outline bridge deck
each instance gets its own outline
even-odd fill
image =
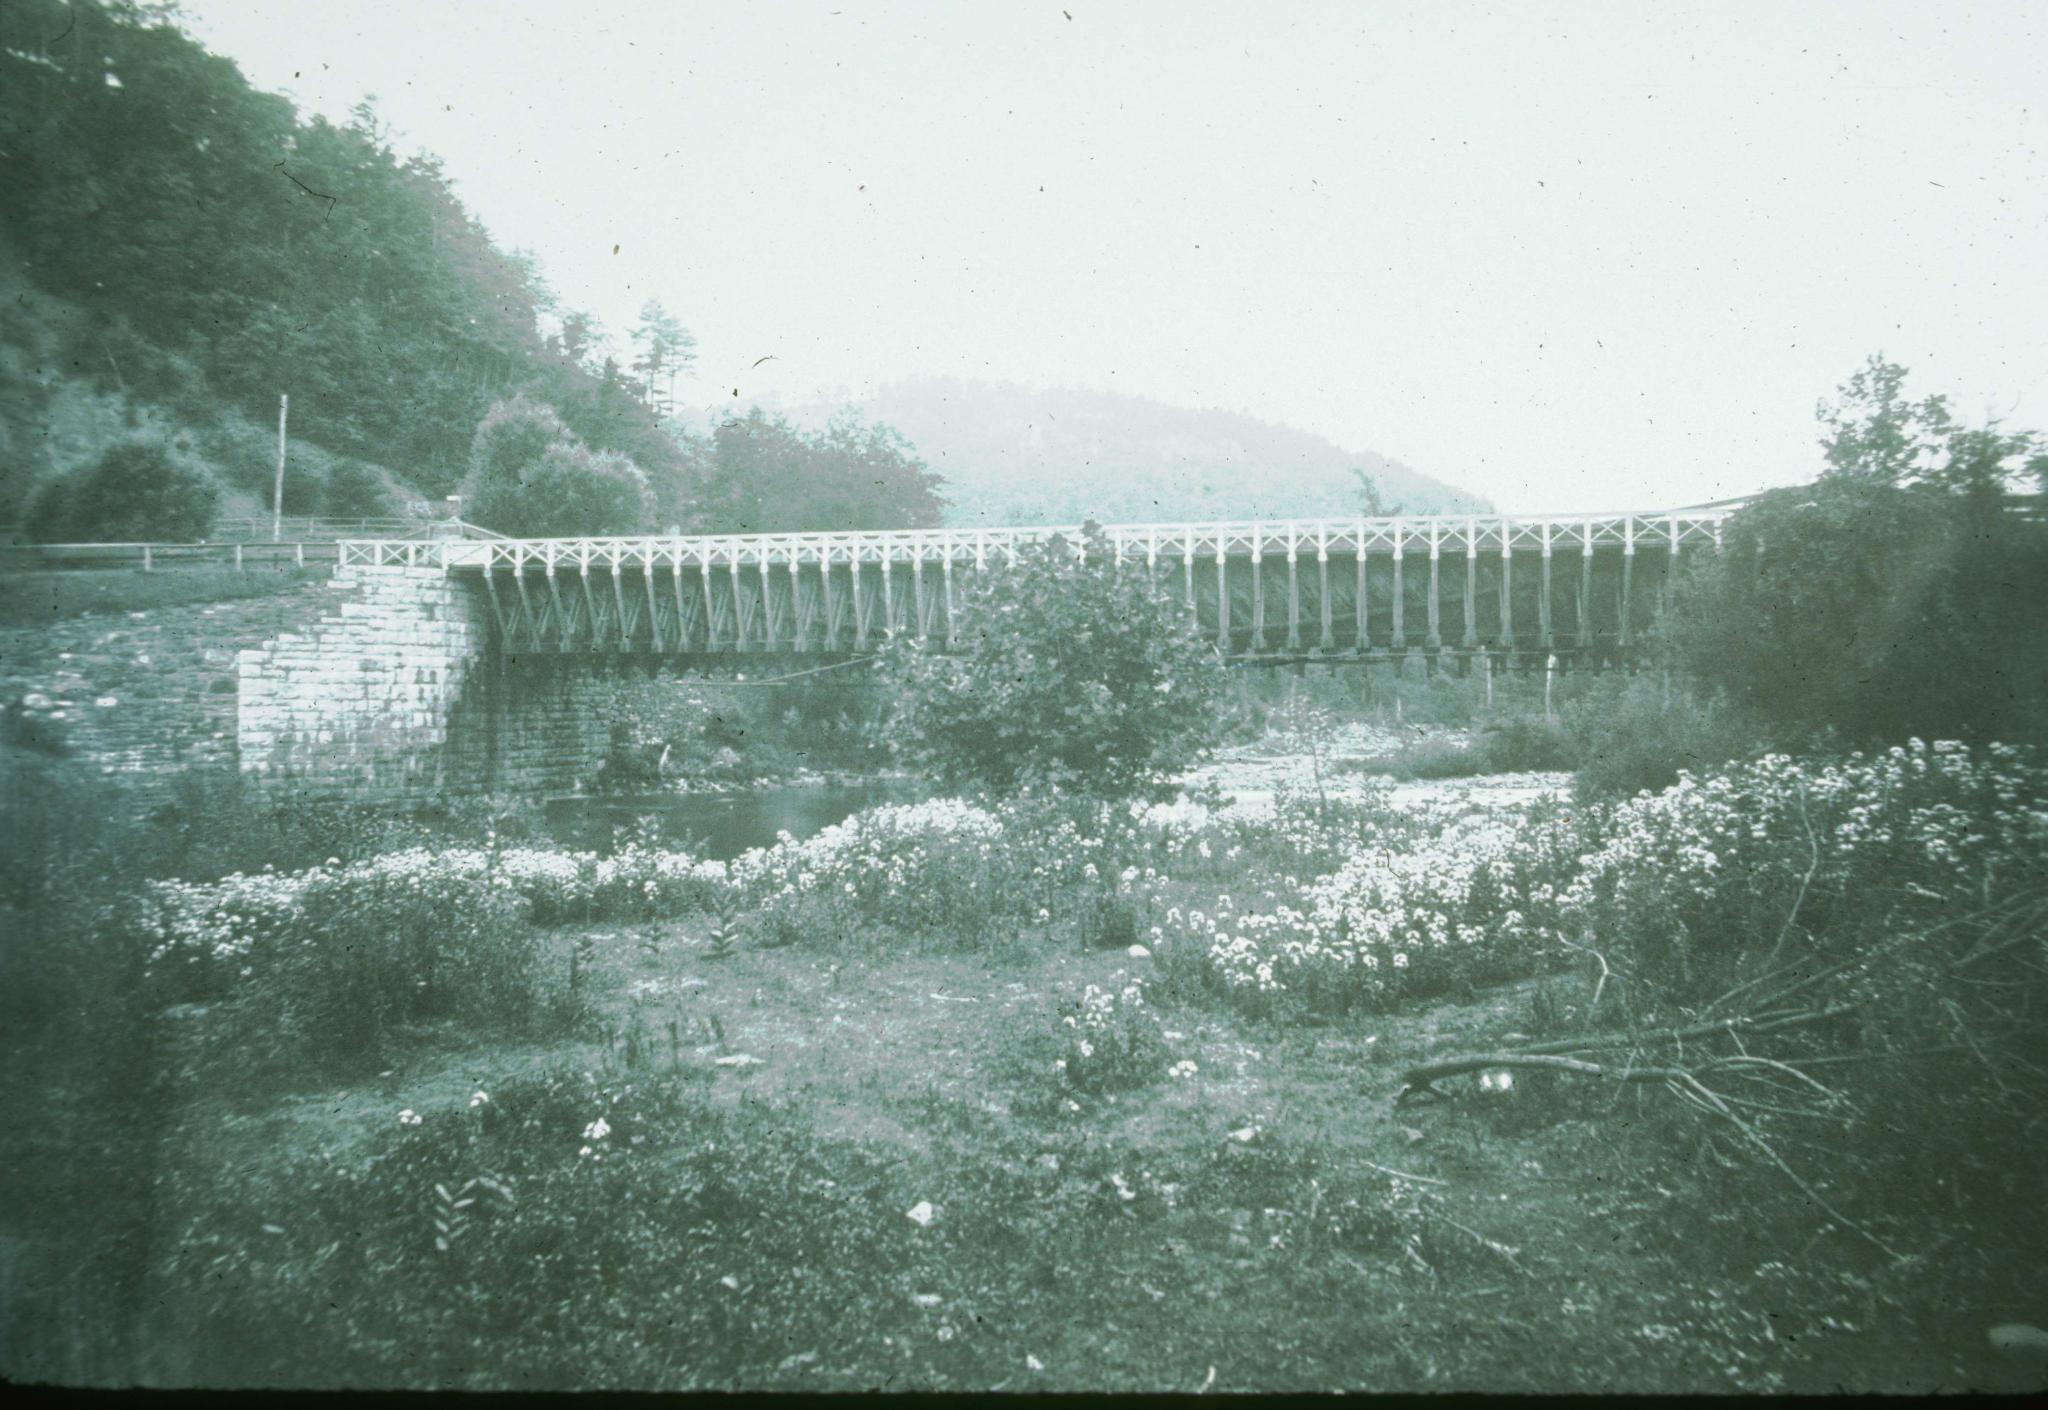
[[[1226,656],[1491,648],[1561,650],[1629,649],[1660,608],[1671,569],[1686,550],[1716,549],[1733,502],[1643,514],[1426,516],[1103,526],[1112,555],[1161,580]],[[425,567],[481,583],[488,593],[499,646],[513,654],[615,653],[678,656],[774,651],[865,652],[882,638],[906,634],[954,646],[971,611],[956,579],[1013,561],[1026,545],[1060,535],[1080,548],[1080,526],[518,540],[361,541],[342,544],[342,565]],[[1639,550],[1656,602],[1634,591]],[[1554,557],[1571,559],[1572,568],[1553,573]]]
[[[1171,561],[1374,555],[1435,557],[1528,552],[1563,552],[1718,544],[1721,526],[1742,500],[1668,510],[1606,514],[1405,516],[1106,525],[1102,528],[1119,558]],[[1011,558],[1027,544],[1061,536],[1076,542],[1082,525],[723,535],[686,535],[397,542],[385,540],[344,541],[340,547],[343,566],[434,566],[454,570],[580,568],[626,569],[745,565],[838,565],[925,560],[985,566],[993,554]]]

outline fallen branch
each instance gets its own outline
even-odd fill
[[[1647,1046],[1736,1033],[1757,1034],[1778,1032],[1840,1016],[1857,1007],[1846,1003],[1806,1012],[1736,1017],[1673,1029],[1560,1040],[1523,1046],[1507,1051],[1452,1056],[1408,1069],[1403,1075],[1402,1096],[1425,1089],[1439,1079],[1471,1072],[1514,1067],[1567,1071],[1622,1080],[1655,1080],[1679,1069],[1619,1069],[1563,1055],[1613,1048]]]

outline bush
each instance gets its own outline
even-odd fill
[[[883,669],[903,696],[907,752],[947,789],[984,789],[998,795],[1041,790],[1101,799],[1170,795],[1172,779],[1208,755],[1220,738],[1221,660],[1181,607],[1152,588],[1142,570],[1117,568],[1107,539],[1097,529],[1077,545],[1058,539],[1026,548],[1015,563],[996,565],[969,591],[962,611],[964,652],[953,656],[912,637],[887,644]]]
[[[44,542],[200,541],[210,532],[219,502],[219,489],[205,472],[183,461],[160,443],[136,440],[110,448],[95,465],[81,473],[47,484],[31,506],[29,528],[35,538]]]
[[[1813,485],[1773,491],[1745,505],[1723,528],[1723,551],[1689,560],[1661,629],[1673,660],[1707,686],[1759,714],[1796,747],[1832,730],[1854,745],[1914,736],[1984,740],[2035,737],[2048,721],[2048,646],[2035,617],[2048,584],[2048,523],[2016,511],[2010,485],[2023,473],[2048,471],[2048,451],[2036,434],[1955,426],[1940,396],[1912,405],[1901,396],[1904,370],[1875,358],[1841,389],[1841,404],[1820,408],[1830,469]]]
[[[1615,683],[1565,707],[1564,726],[1577,757],[1575,792],[1584,801],[1662,790],[1676,781],[1682,769],[1697,772],[1761,752],[1770,743],[1764,727],[1753,713],[1697,688],[1674,683],[1669,689],[1644,676]]]
[[[393,508],[391,494],[384,477],[364,462],[351,458],[340,458],[335,463],[326,483],[322,505],[323,512],[329,516],[363,518],[389,516]]]
[[[232,878],[216,891],[197,928],[189,911],[156,955],[169,980],[181,965],[224,1000],[207,1018],[208,1038],[236,1060],[342,1075],[380,1066],[419,1026],[440,1021],[459,1023],[472,1038],[543,1031],[567,1006],[543,937],[525,922],[518,898],[491,876],[465,876],[422,866],[322,870],[300,881],[272,876]],[[181,898],[177,887],[158,887],[157,900],[175,911]]]
[[[1837,763],[1810,763],[1775,754],[1622,803],[1561,896],[1560,934],[1589,936],[1617,972],[1633,975],[1646,1003],[1668,1006],[1712,996],[1751,965],[1832,964],[1872,937],[1889,937],[2048,881],[2048,771],[2034,752],[1998,745],[1974,752],[1955,742],[1913,742],[1878,754],[1850,754]]]
[[[461,486],[464,519],[513,537],[593,536],[644,531],[653,514],[653,497],[646,477],[631,460],[615,452],[593,451],[574,436],[551,407],[518,396],[493,407],[476,428],[468,472]]]

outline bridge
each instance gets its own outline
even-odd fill
[[[628,663],[714,670],[768,656],[854,658],[902,634],[955,647],[969,628],[972,581],[1056,536],[1085,553],[1082,526],[518,540],[477,533],[435,539],[348,539],[338,544],[340,609],[309,632],[284,636],[241,657],[238,743],[245,776],[304,792],[375,796],[570,785],[590,772],[606,746],[612,712],[603,697]],[[1664,605],[1673,569],[1687,553],[1715,551],[1738,500],[1647,513],[1420,516],[1104,526],[1102,536],[1120,571],[1142,572],[1179,599],[1227,657],[1245,662],[1526,661],[1540,652],[1567,665],[1625,663]]]
[[[1657,592],[1684,551],[1719,547],[1721,526],[1740,501],[1646,514],[1539,516],[1430,516],[1104,526],[1115,562],[1143,571],[1179,597],[1225,653],[1235,657],[1478,648],[1575,651],[1632,646],[1658,605],[1636,594],[1638,574],[1648,573]],[[866,652],[890,634],[958,642],[966,581],[1056,535],[1079,549],[1081,526],[528,540],[355,541],[340,545],[345,568],[431,567],[483,586],[500,649],[514,654],[600,652],[688,657],[746,652]]]

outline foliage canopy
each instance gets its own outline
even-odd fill
[[[964,595],[959,654],[943,654],[937,641],[893,640],[884,652],[884,669],[902,693],[911,753],[946,787],[980,788],[1001,796],[1029,790],[1102,798],[1163,795],[1173,777],[1207,756],[1221,738],[1224,665],[1178,605],[1153,588],[1142,568],[1116,565],[1106,537],[1091,527],[1079,545],[1058,538],[1024,549],[1014,563],[996,565]]]
[[[110,448],[95,465],[81,475],[47,484],[30,509],[30,530],[43,542],[86,542],[195,541],[205,538],[212,526],[220,494],[213,480],[200,469],[180,460],[159,443],[133,440]]]
[[[1922,737],[2024,738],[2048,723],[2048,649],[2035,616],[2048,584],[2048,526],[2021,508],[2013,488],[2048,465],[2038,434],[1956,425],[1940,396],[1909,403],[1902,394],[1905,370],[1874,356],[1820,411],[1828,469],[1815,484],[1770,492],[1743,508],[1724,528],[1724,553],[1694,560],[1663,632],[1681,664],[1795,740],[1832,730],[1856,742]]]
[[[645,529],[654,504],[646,477],[626,456],[592,450],[581,442],[551,408],[522,397],[497,404],[484,418],[474,436],[469,474],[463,482],[463,517],[492,531],[516,537],[558,537],[625,533]]]
[[[940,477],[928,471],[908,442],[891,428],[842,415],[820,432],[807,432],[756,406],[744,417],[729,417],[716,426],[701,453],[699,514],[709,531],[742,533],[799,530],[843,531],[937,527],[941,515]]]

